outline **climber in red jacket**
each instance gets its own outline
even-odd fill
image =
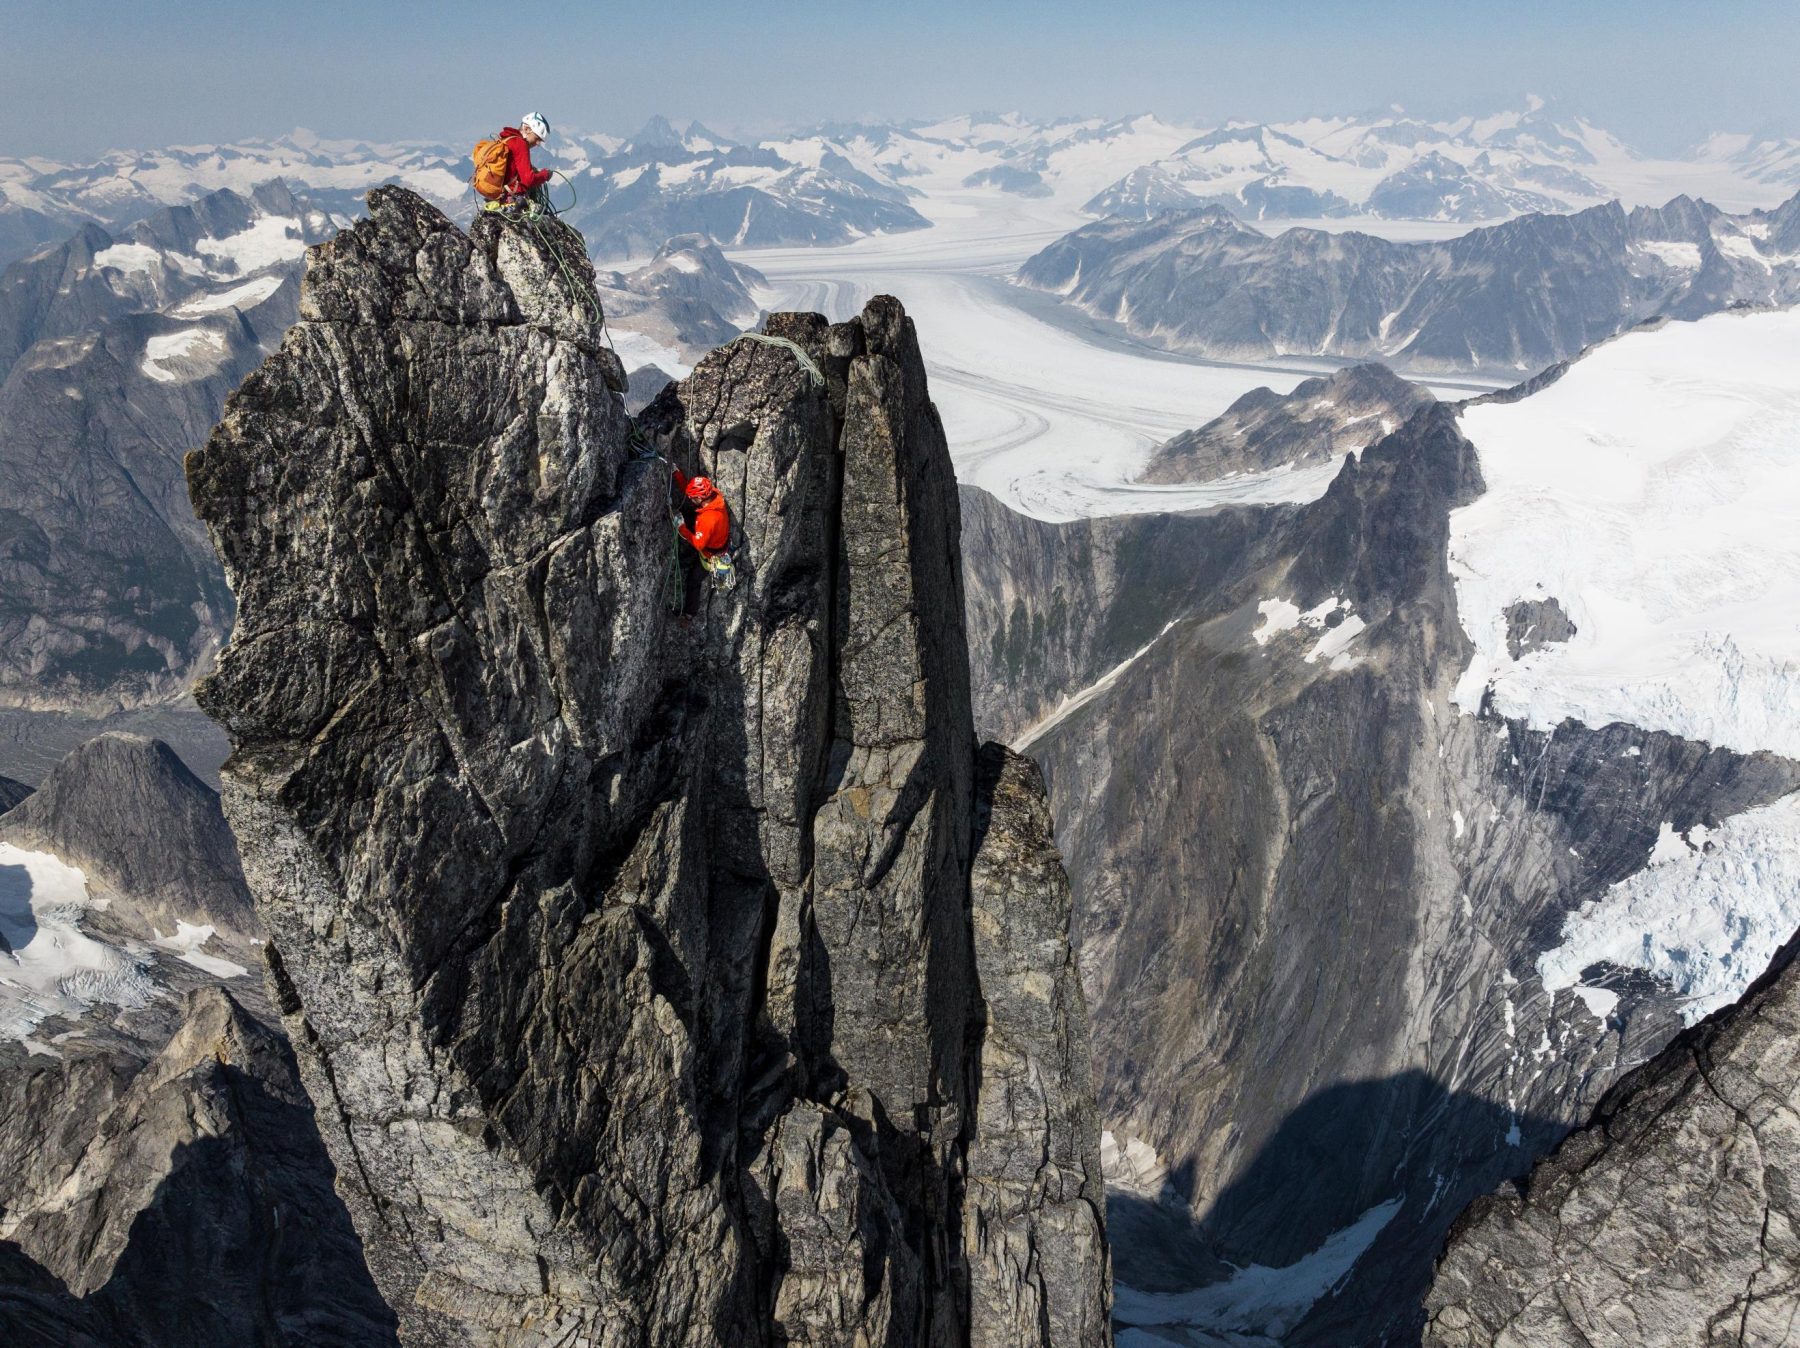
[[[510,165],[506,185],[508,192],[516,196],[527,196],[550,181],[552,171],[535,168],[531,160],[531,148],[547,140],[550,130],[546,119],[540,113],[530,112],[523,117],[518,128],[503,128],[501,135],[510,152]]]
[[[546,185],[552,176],[551,171],[535,168],[531,161],[531,149],[549,136],[548,122],[540,113],[532,112],[523,116],[519,127],[506,127],[495,137],[478,141],[471,155],[475,168],[470,184],[483,200],[482,211],[506,211],[521,209],[529,216],[550,210]]]
[[[678,532],[701,556],[704,561],[711,562],[729,550],[731,525],[730,514],[727,505],[710,480],[704,476],[688,477],[678,468],[674,468],[674,480],[694,507],[692,528],[685,523],[678,525]]]

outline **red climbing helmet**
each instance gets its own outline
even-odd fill
[[[685,488],[685,493],[689,499],[696,501],[703,501],[714,493],[714,487],[709,478],[702,476],[697,476],[688,481]]]

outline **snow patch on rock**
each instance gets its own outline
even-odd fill
[[[146,340],[144,358],[140,366],[143,373],[159,382],[170,383],[187,381],[211,372],[225,352],[225,344],[219,333],[207,328],[198,327],[152,336]],[[172,362],[200,362],[204,368],[194,371],[174,367]]]
[[[275,293],[284,281],[279,275],[268,275],[255,278],[241,285],[216,293],[195,296],[170,311],[173,317],[195,318],[232,308],[247,309],[261,303]]]
[[[178,920],[175,935],[165,937],[156,929],[153,945],[177,955],[184,962],[220,979],[247,976],[248,970],[235,962],[204,953],[202,947],[217,932],[211,924],[195,925]]]

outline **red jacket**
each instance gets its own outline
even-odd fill
[[[507,127],[501,131],[501,138],[508,148],[510,156],[510,163],[506,187],[509,192],[519,194],[545,183],[553,176],[551,171],[534,168],[531,161],[531,149],[517,128]]]
[[[712,556],[729,549],[731,527],[729,510],[722,495],[716,491],[697,506],[694,527],[681,526],[679,530],[681,536],[705,556]],[[690,480],[679,468],[674,468],[675,484],[684,490]]]

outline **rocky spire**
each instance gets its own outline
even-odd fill
[[[233,644],[198,696],[233,738],[224,798],[270,938],[270,976],[376,1278],[411,1344],[1099,1344],[1108,1340],[1106,1253],[1084,1013],[1067,951],[1068,896],[1034,776],[975,770],[954,479],[910,319],[888,298],[845,325],[788,315],[771,328],[802,350],[745,341],[717,350],[644,414],[644,432],[665,457],[722,484],[744,539],[736,588],[703,587],[696,617],[677,616],[682,561],[669,524],[669,466],[633,444],[578,234],[483,216],[467,236],[407,191],[373,192],[368,218],[310,256],[299,326],[237,394],[188,476],[240,604]]]

